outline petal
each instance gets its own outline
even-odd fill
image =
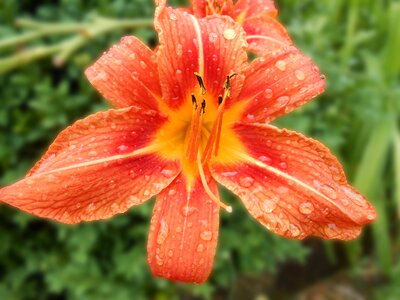
[[[269,54],[254,60],[246,71],[246,79],[241,93],[238,98],[242,101],[247,101],[247,105],[242,115],[244,122],[269,122],[281,115],[285,114],[302,105],[324,91],[325,82],[324,77],[320,75],[319,69],[313,63],[310,58],[303,56],[294,46],[286,49]]]
[[[341,166],[335,157],[321,144],[298,133],[286,130],[281,130],[269,125],[237,123],[233,129],[241,138],[248,150],[248,154],[241,154],[241,161],[231,165],[214,163],[210,169],[214,178],[240,197],[251,214],[262,224],[276,233],[289,238],[296,238],[301,239],[310,235],[314,235],[322,237],[348,240],[358,236],[362,226],[373,221],[377,217],[374,208],[358,193],[348,184]]]
[[[184,176],[181,175],[157,197],[157,201],[153,212],[148,243],[148,262],[154,275],[177,281],[202,283],[207,279],[212,269],[218,238],[219,208],[209,197],[204,190],[200,180],[196,181],[193,187],[189,190]],[[209,184],[214,193],[219,194],[216,183],[212,178]]]
[[[289,35],[284,26],[278,21],[274,18],[267,15],[246,19],[243,24],[244,29],[247,34],[247,41],[249,44],[249,50],[259,55],[265,54],[269,52],[276,51],[289,46],[293,44]]]
[[[29,213],[42,217],[50,218],[65,223],[73,223],[108,218],[118,213],[124,212],[132,206],[137,205],[158,193],[168,185],[180,171],[179,163],[172,161],[167,161],[152,153],[150,144],[155,131],[165,122],[165,118],[151,112],[134,107],[130,108],[99,113],[77,122],[62,132],[51,146],[48,151],[30,172],[26,178],[12,185],[0,190],[0,201],[7,203]]]
[[[227,76],[235,72],[239,74],[232,81],[232,96],[239,93],[243,80],[242,74],[246,66],[247,58],[245,49],[247,45],[242,28],[228,17],[216,15],[202,19],[198,19],[187,13],[169,8],[162,7],[157,9],[155,25],[159,34],[160,46],[157,53],[157,58],[161,85],[163,97],[171,108],[178,108],[186,101],[191,101],[190,95],[199,89],[195,73],[199,73],[203,78],[207,91],[206,97],[212,96],[216,104],[218,95],[223,93],[223,84]]]
[[[140,40],[133,36],[126,36],[121,39],[120,43],[112,47],[109,51],[104,54],[90,67],[85,72],[88,79],[95,88],[114,106],[118,108],[128,107],[134,105],[146,108],[157,109],[157,100],[161,97],[161,93],[155,57],[152,51],[144,44]]]
[[[258,16],[263,15],[268,15],[273,17],[277,17],[278,11],[274,5],[274,1],[270,0],[238,0],[235,5],[234,12],[234,16],[237,18],[245,18]]]

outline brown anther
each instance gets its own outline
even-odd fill
[[[237,75],[237,73],[233,73],[231,74],[226,76],[226,79],[223,85],[223,89],[225,90],[228,97],[230,96],[230,92],[231,84],[230,80],[235,76]]]
[[[206,89],[202,78],[200,74],[196,72],[194,74],[196,77],[198,81],[198,83],[200,87],[202,90],[202,94],[205,95],[206,93]]]
[[[223,100],[223,96],[221,95],[219,95],[218,98],[218,105],[220,105],[221,104]]]
[[[205,102],[204,98],[201,104],[201,111],[204,115],[205,114],[206,100]]]
[[[192,104],[194,107],[196,111],[198,106],[197,104],[197,101],[194,94],[191,95]]]

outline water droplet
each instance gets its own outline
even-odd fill
[[[235,38],[236,36],[236,31],[233,29],[226,29],[223,33],[224,38],[228,40],[231,40]]]
[[[222,172],[221,175],[225,177],[233,177],[237,175],[239,173],[235,171],[231,171],[233,172]]]
[[[280,186],[277,188],[277,192],[281,194],[287,193],[289,192],[289,188],[288,188],[284,186]]]
[[[191,215],[199,209],[195,208],[197,207],[187,206],[186,205],[182,207],[181,211],[182,215],[186,216],[190,216]]]
[[[273,212],[276,207],[276,200],[272,199],[267,199],[262,202],[262,210],[267,213],[269,213]]]
[[[279,163],[280,168],[282,169],[286,169],[287,167],[287,163],[283,162]]]
[[[93,150],[89,152],[88,155],[92,157],[97,156],[98,155],[97,151]]]
[[[175,230],[178,234],[179,233],[183,230],[182,229],[179,225],[178,228],[177,226]]]
[[[295,73],[296,78],[301,81],[305,79],[305,75],[303,71],[299,70],[296,70]]]
[[[273,91],[270,89],[266,89],[264,92],[265,98],[267,99],[271,99],[273,96]]]
[[[321,186],[321,192],[330,198],[335,200],[336,198],[337,200],[337,193],[334,188],[329,185],[325,185],[325,184]]]
[[[151,194],[149,190],[145,189],[147,190],[144,190],[143,195],[146,196],[150,196],[150,194]]]
[[[183,52],[183,48],[181,44],[177,44],[176,47],[176,52],[177,56],[182,56]]]
[[[139,63],[142,69],[146,69],[147,66],[145,62],[144,61],[140,61],[140,63]]]
[[[279,70],[284,71],[286,70],[286,62],[282,60],[278,60],[275,64],[275,65]]]
[[[168,256],[171,257],[173,256],[173,250],[169,250],[168,252]]]
[[[202,243],[200,243],[197,248],[197,252],[203,252],[205,247],[204,246]]]
[[[376,215],[371,213],[367,214],[367,219],[370,220],[374,220],[376,217]]]
[[[129,206],[129,207],[134,205],[138,205],[136,204],[140,203],[140,199],[137,197],[133,195],[131,195],[130,197],[129,195],[127,202],[127,206]]]
[[[160,222],[160,226],[156,241],[159,244],[163,244],[166,239],[168,235],[169,231],[168,225],[164,219],[163,218]]]
[[[246,118],[247,116],[247,119],[252,120],[256,119],[254,118],[256,117],[252,114],[247,114]]]
[[[301,232],[300,228],[296,225],[294,224],[290,224],[288,228],[293,237],[295,237],[299,236]]]
[[[252,185],[254,181],[254,179],[253,178],[248,176],[243,176],[245,177],[241,177],[239,181],[242,186],[247,188],[248,187],[252,186]]]
[[[160,172],[164,177],[171,178],[169,177],[173,176],[174,172],[172,170],[168,169],[164,169]]]
[[[126,152],[129,148],[128,146],[124,145],[119,145],[121,146],[117,146],[119,147],[117,148],[120,153]]]
[[[287,105],[290,101],[290,97],[288,96],[281,96],[276,99],[276,100],[279,107],[283,107]]]
[[[170,19],[171,20],[176,21],[177,19],[177,15],[175,13],[171,13],[169,17]]]
[[[200,238],[206,241],[210,241],[211,240],[213,235],[212,232],[207,230],[208,231],[204,231],[200,233]]]
[[[218,60],[218,56],[215,54],[213,54],[212,57],[212,61],[216,62]]]
[[[271,163],[272,161],[272,159],[267,156],[263,155],[263,156],[258,157],[258,160],[267,164]]]
[[[162,266],[163,264],[163,259],[158,255],[155,256],[157,265]]]
[[[87,212],[90,212],[88,213],[95,211],[96,208],[94,203],[90,203],[87,208]]]
[[[135,60],[136,58],[136,54],[134,53],[132,53],[127,57],[131,60]]]
[[[329,237],[331,238],[337,235],[338,235],[338,229],[336,225],[337,224],[331,223],[327,225],[324,229],[325,234]]]
[[[314,211],[314,207],[312,203],[310,202],[305,202],[301,203],[299,207],[299,211],[303,214],[307,214],[306,215],[310,214]]]
[[[217,41],[218,37],[218,36],[215,32],[211,32],[208,37],[210,42],[213,43],[215,43]]]
[[[110,124],[111,129],[116,129],[116,127],[117,127],[115,123],[114,122]]]
[[[175,189],[171,189],[168,191],[168,195],[171,196],[175,195],[177,192]]]
[[[345,187],[341,190],[343,190],[344,194],[348,197],[357,205],[361,207],[367,207],[368,205],[367,203],[361,195],[351,189],[352,188]]]

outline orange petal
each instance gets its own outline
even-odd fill
[[[167,120],[152,111],[141,110],[135,107],[131,107],[126,109],[114,110],[93,115],[77,122],[62,132],[50,147],[48,151],[32,170],[25,179],[0,190],[0,200],[27,212],[42,217],[46,217],[66,223],[73,223],[108,218],[118,213],[124,212],[132,206],[137,205],[158,193],[168,185],[180,171],[179,163],[172,161],[166,161],[154,154],[150,144],[155,131]]]
[[[245,18],[252,17],[263,15],[268,15],[273,17],[277,17],[278,11],[274,5],[274,1],[270,0],[238,0],[236,4],[235,5],[234,12],[234,16],[237,17],[244,13],[245,11]]]
[[[136,105],[146,108],[157,109],[157,99],[161,97],[161,93],[155,57],[152,51],[144,44],[140,40],[133,36],[126,36],[121,39],[120,43],[112,47],[108,52],[104,54],[90,67],[85,72],[86,76],[94,87],[115,107],[120,108]]]
[[[366,199],[352,188],[348,183],[340,164],[325,146],[298,133],[286,130],[281,130],[269,125],[237,123],[233,129],[241,138],[248,150],[248,154],[239,154],[240,160],[236,164],[226,165],[215,163],[211,167],[211,171],[215,179],[240,197],[251,214],[262,224],[272,231],[285,237],[302,239],[307,236],[312,235],[330,239],[352,239],[358,236],[362,226],[371,222],[376,218],[376,212]]]
[[[247,56],[245,50],[246,44],[244,33],[240,25],[234,22],[228,17],[216,15],[201,19],[197,19],[192,15],[170,8],[161,7],[157,9],[155,25],[159,34],[160,46],[157,53],[157,58],[163,97],[170,107],[177,108],[186,101],[191,101],[190,95],[198,89],[198,83],[194,72],[199,73],[203,78],[208,95],[212,96],[217,104],[219,94],[223,94],[223,86],[227,75],[234,73],[242,74],[246,66]],[[243,82],[243,76],[235,76],[232,80],[231,97],[239,93]]]
[[[265,54],[269,52],[276,51],[291,45],[293,44],[289,35],[284,26],[278,21],[274,18],[267,15],[246,19],[243,24],[244,29],[247,34],[247,41],[249,44],[249,50],[259,55]]]
[[[242,116],[244,122],[269,122],[281,115],[285,114],[302,105],[324,91],[325,83],[324,77],[321,77],[319,70],[313,63],[310,58],[304,56],[295,47],[290,48],[275,52],[269,54],[254,60],[246,71],[246,78],[239,100],[247,101],[247,106]]]
[[[184,176],[181,175],[157,197],[157,201],[153,212],[148,243],[148,261],[153,274],[176,281],[200,283],[206,281],[212,269],[218,238],[219,208],[207,195],[200,180],[196,181],[193,187],[189,190]],[[218,189],[215,181],[211,179],[209,185],[213,192],[218,196]]]

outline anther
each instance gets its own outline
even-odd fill
[[[198,83],[200,87],[202,90],[202,94],[205,95],[206,93],[206,89],[202,78],[200,74],[196,72],[194,72],[194,74],[196,77],[198,81]]]
[[[223,89],[225,90],[228,97],[230,96],[230,92],[231,84],[230,80],[235,76],[237,75],[237,73],[233,73],[231,74],[226,76],[226,79],[223,85]]]
[[[205,102],[204,98],[201,104],[201,111],[204,115],[205,114],[206,100]]]
[[[221,95],[219,95],[218,98],[218,105],[220,105],[221,104],[223,100],[223,96]]]
[[[197,110],[198,104],[197,106],[197,101],[194,94],[191,95],[192,103],[193,107],[194,105],[195,110]]]

